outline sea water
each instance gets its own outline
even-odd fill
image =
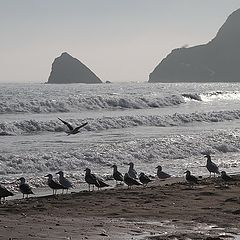
[[[84,84],[53,85],[43,84],[0,84],[0,182],[11,182],[21,176],[31,180],[32,185],[42,185],[45,174],[51,173],[55,176],[57,171],[63,170],[74,183],[84,181],[84,168],[89,167],[95,175],[106,176],[111,175],[112,171],[111,167],[114,163],[123,174],[128,171],[128,163],[133,162],[138,173],[143,172],[152,176],[156,175],[156,166],[161,165],[164,171],[174,176],[182,176],[187,169],[196,175],[207,175],[205,154],[212,154],[212,159],[219,167],[220,171],[224,170],[229,173],[236,173],[240,171],[240,83],[181,83],[177,84],[147,83],[115,83],[90,85]],[[65,132],[68,127],[58,120],[58,117],[69,122],[74,126],[89,122],[78,134],[68,136]]]

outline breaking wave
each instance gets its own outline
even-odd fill
[[[240,133],[237,129],[233,131],[228,131],[222,130],[209,133],[203,133],[197,136],[193,134],[188,136],[183,135],[167,136],[159,138],[146,138],[131,140],[124,142],[111,142],[94,145],[94,152],[91,144],[80,145],[76,148],[44,151],[27,151],[16,154],[8,153],[0,153],[0,162],[1,168],[0,175],[13,174],[52,172],[56,172],[60,169],[64,169],[64,171],[78,171],[78,175],[83,177],[83,171],[86,166],[96,170],[105,168],[108,173],[111,173],[111,167],[113,163],[124,167],[126,171],[129,162],[135,162],[139,171],[139,166],[153,173],[157,164],[163,164],[168,168],[170,172],[179,175],[183,174],[183,169],[195,167],[199,174],[203,169],[198,168],[205,163],[204,154],[208,153],[215,154],[222,154],[227,153],[232,155],[239,154],[240,148]],[[221,155],[222,156],[217,163],[221,168],[239,167],[239,155],[233,157]],[[217,162],[215,156],[213,161]]]
[[[86,110],[109,109],[134,109],[155,108],[159,108],[168,106],[172,106],[181,104],[185,102],[184,98],[180,95],[171,95],[163,97],[141,96],[128,96],[122,97],[118,95],[107,95],[103,96],[92,96],[88,97],[80,96],[70,97],[63,99],[41,99],[43,100],[34,99],[27,101],[12,100],[8,101],[4,101],[0,102],[0,114],[15,113],[43,113],[66,112],[79,111]]]
[[[231,111],[225,111],[196,113],[184,114],[176,113],[172,115],[166,115],[162,116],[156,115],[149,115],[139,116],[141,115],[131,116],[107,117],[99,118],[93,119],[95,118],[77,119],[68,119],[67,121],[71,122],[75,126],[79,125],[86,121],[90,123],[81,130],[83,131],[99,131],[109,129],[118,129],[131,127],[144,126],[154,126],[163,127],[176,126],[180,126],[184,124],[202,122],[220,122],[233,120],[240,119],[240,110],[233,110]],[[0,135],[10,135],[31,134],[35,134],[39,132],[60,132],[64,131],[65,127],[60,121],[56,120],[45,121],[29,120],[23,120],[21,121],[6,122],[0,123]]]
[[[204,93],[200,95],[200,96],[203,101],[207,101],[222,100],[240,100],[240,91],[211,91],[213,92]]]

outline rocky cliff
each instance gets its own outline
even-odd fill
[[[187,48],[181,48],[173,50],[154,70],[149,77],[149,82],[240,82],[240,8],[230,15],[226,21],[219,30],[215,38],[206,44]]]
[[[96,83],[102,83],[102,81],[87,67],[77,59],[72,57],[72,56],[65,52],[61,54],[61,56],[55,59],[52,65],[52,70],[51,72],[47,83],[61,84],[74,83],[87,83],[91,84]]]

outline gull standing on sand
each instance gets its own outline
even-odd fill
[[[152,180],[146,175],[142,172],[141,172],[139,176],[139,179],[141,183],[142,183],[144,187],[146,187],[148,183],[154,181]]]
[[[94,174],[92,174],[90,169],[88,168],[87,168],[83,171],[87,172],[85,174],[85,181],[88,183],[89,187],[89,192],[90,190],[90,185],[93,185],[93,191],[94,189],[94,184],[98,189],[99,191],[99,188],[108,187],[109,185],[104,182]]]
[[[64,175],[63,171],[60,171],[55,174],[59,174],[59,183],[65,188],[61,191],[65,191],[63,190],[66,189],[68,193],[68,189],[73,187],[72,183],[67,179],[64,177]]]
[[[74,128],[71,124],[65,121],[60,118],[57,118],[64,123],[68,128],[70,129],[65,132],[69,135],[74,134],[75,134],[79,133],[80,131],[79,132],[80,128],[81,128],[88,124],[88,122],[85,123],[79,126]]]
[[[235,179],[228,175],[227,174],[225,171],[221,171],[221,178],[225,181],[235,181]]]
[[[15,195],[4,187],[0,185],[0,205],[1,203],[2,197],[4,201],[5,199],[5,198],[9,196],[11,196]]]
[[[44,177],[48,177],[48,182],[47,182],[49,187],[53,190],[53,195],[54,195],[56,194],[58,189],[65,189],[67,188],[62,185],[54,181],[53,178],[52,174],[49,174]]]
[[[120,173],[117,169],[117,165],[114,164],[112,167],[113,169],[113,177],[116,182],[116,186],[118,181],[122,182],[123,181],[123,177],[122,173]]]
[[[129,188],[134,185],[142,185],[142,184],[138,182],[138,181],[131,177],[130,177],[128,173],[125,173],[124,178],[124,183],[129,186],[127,187]]]
[[[20,178],[16,180],[19,180],[20,182],[19,188],[23,195],[23,199],[25,194],[27,195],[27,199],[29,194],[34,194],[32,191],[31,187],[26,183],[25,182],[25,178],[23,177]]]
[[[171,177],[172,176],[162,171],[162,167],[161,166],[157,166],[156,169],[159,169],[157,171],[157,175],[159,179],[166,179]]]
[[[220,174],[218,167],[215,163],[212,162],[211,157],[210,155],[206,155],[205,157],[207,158],[207,162],[206,167],[209,172],[210,172],[210,176],[211,178],[211,173],[214,173],[214,177],[216,172],[218,174]]]
[[[200,181],[196,178],[198,177],[196,177],[190,174],[192,173],[188,170],[185,172],[183,173],[186,173],[186,179],[188,183],[189,181],[189,183],[192,187],[194,183],[196,184]]]
[[[129,165],[129,168],[128,173],[131,178],[136,179],[137,179],[137,173],[135,169],[134,170],[134,165],[131,161],[128,165]]]

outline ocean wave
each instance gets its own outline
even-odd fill
[[[49,172],[56,172],[60,170],[69,171],[78,171],[78,175],[83,181],[84,171],[86,167],[92,168],[94,172],[111,174],[112,170],[111,168],[112,164],[116,164],[127,170],[129,162],[134,162],[137,170],[140,171],[141,168],[153,174],[157,165],[164,165],[168,171],[177,175],[182,175],[185,169],[195,169],[199,174],[203,169],[198,166],[203,166],[206,162],[204,155],[207,153],[218,155],[218,159],[214,156],[213,159],[221,168],[225,168],[239,167],[240,135],[239,129],[232,131],[219,130],[212,132],[205,132],[198,135],[194,134],[190,135],[177,134],[169,136],[164,136],[147,138],[129,139],[131,140],[112,142],[103,142],[100,144],[81,144],[77,147],[72,147],[68,148],[64,146],[60,149],[48,149],[47,153],[44,149],[38,149],[35,151],[27,151],[15,153],[0,153],[1,175],[14,174],[31,174],[29,173],[39,174]]]
[[[97,96],[73,96],[65,98],[59,99],[33,99],[26,101],[15,100],[1,101],[0,104],[0,114],[19,113],[43,113],[66,112],[86,110],[109,109],[134,109],[155,108],[159,108],[168,106],[172,106],[181,104],[185,102],[184,98],[180,95],[170,95],[162,97],[144,96],[125,96],[115,95],[111,95]]]
[[[201,99],[204,101],[208,101],[221,100],[240,100],[240,91],[213,91],[209,92],[200,94]]]
[[[196,93],[184,93],[186,94],[182,94],[182,96],[188,99],[199,101],[202,101],[202,99],[200,95]]]
[[[184,124],[204,122],[220,122],[233,120],[240,119],[240,110],[231,110],[233,111],[228,111],[208,112],[184,114],[176,113],[172,115],[165,115],[161,116],[157,115],[145,115],[129,116],[107,117],[100,118],[72,119],[67,119],[71,124],[76,126],[81,124],[86,121],[90,124],[80,130],[83,131],[100,131],[108,129],[117,129],[133,127],[142,126],[155,126],[159,127],[180,126]],[[32,134],[36,134],[40,132],[62,132],[66,130],[66,126],[58,120],[43,121],[33,120],[25,120],[21,121],[5,122],[0,123],[0,135],[9,135]]]

